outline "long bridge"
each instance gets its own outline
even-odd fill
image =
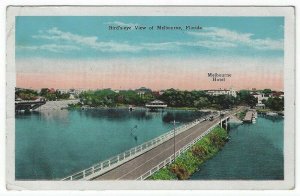
[[[229,118],[244,109],[244,107],[239,107],[223,115],[218,114],[214,115],[214,118],[201,118],[189,123],[183,125],[147,142],[99,163],[92,166],[86,169],[69,176],[61,180],[144,180],[160,169],[173,162],[175,153],[175,158],[186,151],[215,127],[219,125],[227,129]]]

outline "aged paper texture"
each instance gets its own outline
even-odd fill
[[[82,190],[95,189],[292,189],[294,185],[295,83],[294,78],[294,7],[174,7],[168,6],[96,7],[64,6],[26,7],[10,6],[7,11],[7,188],[12,189],[78,189]]]

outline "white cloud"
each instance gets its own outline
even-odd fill
[[[45,31],[39,31],[39,34],[32,36],[33,38],[51,40],[55,41],[55,44],[48,44],[41,46],[18,46],[18,48],[33,50],[47,50],[53,52],[60,52],[65,51],[78,50],[83,47],[85,47],[103,52],[129,52],[133,53],[145,50],[146,51],[170,51],[179,50],[183,47],[202,47],[215,50],[220,50],[233,48],[237,48],[241,46],[249,47],[258,50],[283,50],[283,40],[276,40],[268,38],[264,39],[254,39],[252,33],[241,33],[222,28],[210,27],[203,28],[203,31],[199,32],[187,32],[187,34],[197,37],[196,41],[176,41],[152,43],[146,43],[132,44],[128,42],[104,41],[100,41],[97,36],[84,36],[62,31],[55,27]],[[139,24],[129,23],[125,23],[117,21],[105,23],[106,24],[111,24],[123,26],[134,26]]]
[[[131,45],[127,43],[121,43],[112,41],[106,42],[104,42],[98,41],[98,37],[94,36],[83,36],[75,34],[68,32],[64,32],[55,27],[53,28],[43,32],[45,34],[34,35],[33,38],[40,39],[56,40],[61,41],[65,41],[70,43],[88,47],[105,52],[122,52],[120,51],[129,52],[135,52],[144,49],[139,46]]]
[[[18,49],[33,50],[45,50],[57,53],[61,53],[63,52],[76,50],[80,50],[80,48],[76,46],[70,45],[64,45],[48,44],[44,44],[46,45],[32,46],[18,46]]]
[[[137,52],[143,50],[147,50],[151,51],[156,50],[168,50],[173,49],[175,45],[178,45],[174,42],[166,43],[143,43],[138,45],[136,44],[131,44],[127,42],[120,42],[110,41],[106,42],[102,41],[98,41],[98,37],[94,36],[84,36],[78,35],[68,32],[64,32],[55,27],[43,32],[38,32],[41,34],[32,36],[33,38],[38,39],[43,39],[61,41],[65,41],[71,44],[75,44],[88,47],[97,50],[104,52]]]
[[[211,49],[214,49],[221,50],[225,48],[232,48],[237,47],[237,45],[233,43],[225,42],[219,41],[221,42],[209,41],[198,41],[194,42],[185,43],[182,45],[190,46],[194,46],[203,47]]]
[[[226,43],[228,44],[243,45],[254,48],[254,49],[263,50],[283,50],[283,39],[275,40],[269,38],[263,39],[257,39],[253,38],[254,35],[250,33],[241,33],[222,28],[210,27],[206,27],[205,29],[204,27],[202,32],[188,32],[189,35],[192,35],[202,39],[208,39],[216,44],[222,43],[221,44],[221,45]]]
[[[161,42],[159,43],[143,43],[142,46],[148,50],[152,51],[159,50],[178,50],[181,43],[179,42]]]
[[[233,43],[225,42],[206,41],[205,41],[197,41],[193,42],[171,42],[153,43],[144,43],[143,46],[146,46],[148,50],[179,50],[181,46],[196,47],[201,47],[218,50],[221,50],[225,48],[232,48],[237,47],[237,45]]]

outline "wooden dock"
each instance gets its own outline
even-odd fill
[[[247,112],[243,120],[243,122],[252,123],[252,121],[254,117],[255,111],[250,110],[248,111]]]

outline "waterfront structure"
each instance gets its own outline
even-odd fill
[[[147,103],[145,106],[150,109],[159,109],[162,108],[160,109],[165,108],[167,107],[167,105],[165,102],[158,100],[154,100],[154,101]]]
[[[25,111],[31,111],[36,109],[45,104],[46,104],[46,100],[43,98],[39,98],[35,100],[21,100],[17,99],[15,102],[15,110],[16,112]]]
[[[232,88],[228,89],[223,89],[219,88],[221,89],[211,90],[206,90],[206,93],[212,96],[227,95],[234,96],[232,97],[237,97],[237,92],[233,89]]]
[[[265,104],[261,103],[257,103],[256,105],[256,109],[265,109]]]
[[[256,110],[251,110],[247,111],[247,112],[243,120],[243,122],[248,123],[256,123],[257,114]]]

